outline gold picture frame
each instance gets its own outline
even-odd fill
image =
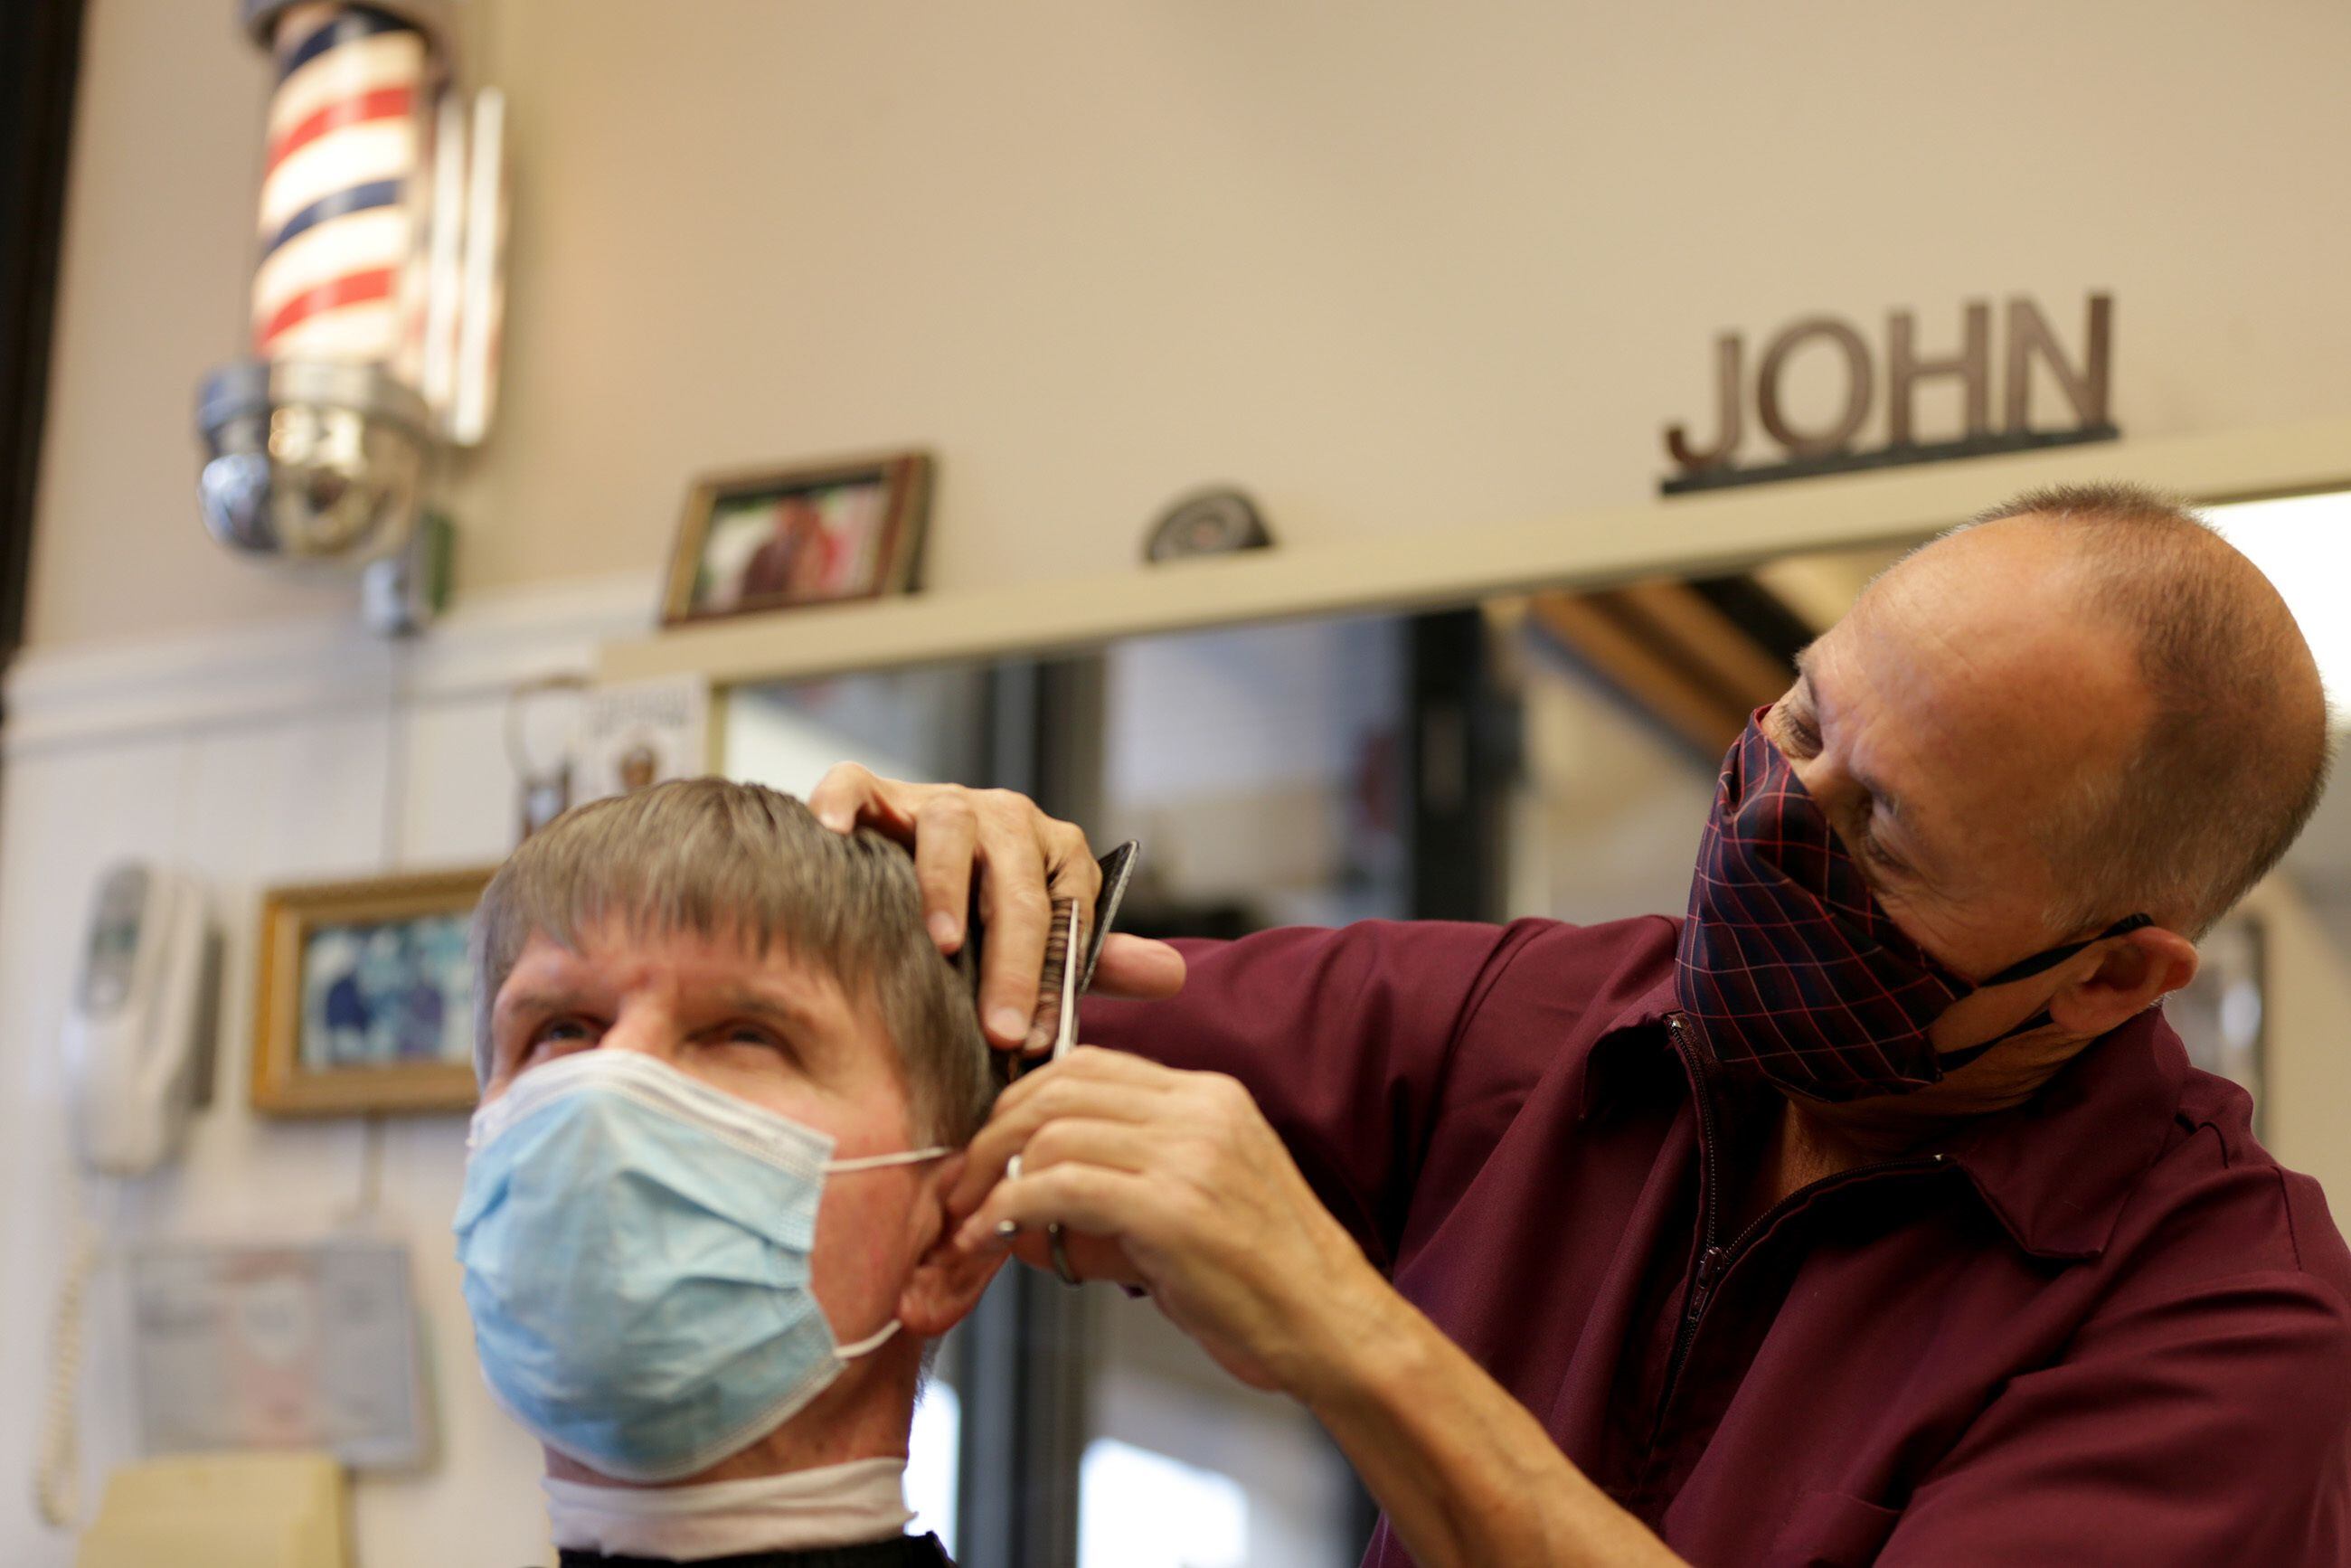
[[[928,452],[906,451],[800,466],[736,471],[704,476],[692,486],[671,553],[662,607],[662,623],[670,626],[881,597],[912,591],[918,583],[933,469]]]
[[[294,1116],[464,1112],[477,1102],[471,1048],[473,1024],[465,944],[472,913],[495,866],[272,887],[265,893],[259,931],[251,1104],[264,1113]]]

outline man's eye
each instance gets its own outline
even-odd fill
[[[1886,872],[1899,873],[1904,869],[1903,862],[1896,856],[1887,852],[1865,823],[1855,837],[1860,853],[1874,865]]]
[[[740,1021],[725,1025],[716,1034],[725,1042],[748,1044],[778,1051],[784,1047],[781,1039],[774,1030],[757,1023]]]
[[[589,1020],[569,1017],[549,1019],[535,1028],[529,1037],[528,1049],[534,1055],[552,1049],[592,1043],[597,1034],[597,1027]]]
[[[1782,715],[1782,729],[1788,746],[1808,757],[1818,753],[1822,740],[1815,725],[1810,716],[1792,710],[1784,710]]]

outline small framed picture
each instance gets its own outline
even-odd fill
[[[726,474],[700,479],[691,490],[671,560],[663,611],[664,625],[906,592],[917,583],[932,467],[927,453],[910,452],[803,468]]]
[[[273,888],[265,894],[260,935],[251,1103],[261,1112],[296,1115],[465,1111],[476,1103],[468,942],[473,911],[496,868],[484,868]]]

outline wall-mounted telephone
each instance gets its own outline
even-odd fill
[[[178,1154],[190,1112],[210,1101],[220,952],[201,887],[188,877],[137,862],[110,868],[98,884],[61,1037],[77,1159],[92,1172],[105,1177],[140,1176]],[[42,1514],[52,1525],[70,1525],[79,1513],[75,1412],[82,1351],[83,1296],[99,1259],[100,1236],[76,1199],[71,1249],[58,1287],[50,1396],[35,1485]]]
[[[110,1175],[141,1175],[176,1154],[190,1111],[209,1102],[218,946],[205,913],[204,892],[192,879],[150,865],[131,862],[110,868],[98,886],[62,1041],[68,1073],[77,1147],[89,1167]]]

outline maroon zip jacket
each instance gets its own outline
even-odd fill
[[[1801,1192],[1733,1236],[1715,1185],[1771,1103],[1723,1081],[1671,998],[1677,921],[1655,917],[1604,925],[1388,924],[1270,932],[1228,945],[1184,943],[1191,978],[1174,1001],[1087,1004],[1087,1039],[1245,1082],[1327,1204],[1405,1295],[1528,1407],[1582,1470],[1696,1564],[2334,1564],[2345,1562],[2351,1460],[2351,1260],[2314,1181],[2281,1168],[2252,1138],[2245,1093],[2189,1066],[2176,1035],[2151,1012],[2095,1042],[2026,1106],[1968,1122],[1907,1157],[1841,1175]],[[1411,1561],[1383,1522],[1365,1562],[1397,1568]]]

